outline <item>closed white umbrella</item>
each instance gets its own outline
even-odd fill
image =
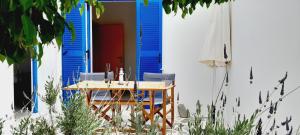
[[[212,100],[214,100],[214,92],[216,89],[216,67],[223,67],[228,63],[231,61],[231,9],[230,2],[219,5],[217,4],[216,4],[212,6],[209,10],[209,14],[211,14],[210,23],[209,30],[208,28],[207,36],[203,45],[202,52],[201,50],[200,62],[207,65],[212,67],[213,71],[212,78]],[[227,55],[226,60],[225,57],[225,50]]]
[[[230,3],[226,3],[219,5],[217,4],[212,6],[209,10],[210,13],[211,11],[210,26],[208,30],[207,35],[207,36],[203,45],[203,46],[200,58],[200,62],[206,64],[210,66],[225,66],[225,62],[230,62],[231,60],[231,27],[230,23],[231,18],[230,13]],[[228,57],[226,60],[224,57],[224,47],[226,44],[226,50]]]

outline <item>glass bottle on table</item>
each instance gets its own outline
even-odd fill
[[[122,85],[124,84],[124,72],[123,68],[120,68],[119,75],[119,84]]]
[[[108,75],[110,71],[110,64],[108,63],[106,63],[105,76],[104,77],[105,83],[108,83],[109,82]]]

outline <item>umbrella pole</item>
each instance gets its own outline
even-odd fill
[[[212,67],[213,72],[212,75],[212,88],[211,93],[212,91],[211,96],[211,100],[214,101],[214,92],[216,88],[216,68],[215,63]]]

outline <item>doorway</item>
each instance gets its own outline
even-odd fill
[[[27,111],[31,111],[32,105],[31,101],[32,93],[32,79],[31,74],[32,76],[31,63],[31,59],[28,59],[23,62],[24,63],[18,64],[14,64],[14,107],[15,111],[17,111],[22,109],[24,108],[29,110]]]
[[[105,11],[102,15],[100,19],[97,20],[95,16],[95,11],[93,8],[92,29],[92,57],[92,63],[93,72],[105,72],[105,64],[109,63],[111,66],[111,70],[115,72],[117,68],[123,67],[128,73],[130,68],[130,80],[135,79],[136,63],[136,2],[104,2]]]
[[[123,24],[100,24],[94,23],[93,26],[93,31],[94,29],[93,36],[94,42],[93,49],[94,53],[93,54],[94,61],[93,62],[93,68],[94,72],[103,72],[105,71],[106,63],[110,64],[113,71],[118,68],[123,67],[124,67],[124,31]]]

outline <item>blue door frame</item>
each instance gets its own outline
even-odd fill
[[[146,7],[144,4],[144,0],[136,0],[136,66],[136,80],[142,80],[143,72],[151,72],[160,73],[162,65],[162,4],[161,0],[149,0],[149,3]],[[87,10],[80,16],[78,8],[73,9],[70,14],[67,15],[67,21],[73,21],[76,33],[76,37],[75,41],[71,41],[71,33],[67,30],[65,31],[63,39],[62,56],[62,68],[63,86],[75,83],[70,80],[70,77],[78,77],[78,72],[91,72],[91,62],[89,58],[85,61],[86,52],[90,57],[90,40],[92,35],[90,33],[91,28],[90,24],[91,24],[90,20],[91,16],[89,7],[86,7]],[[101,0],[104,2],[133,2],[135,1],[129,0]],[[63,91],[63,96],[65,100],[68,96],[67,91]],[[89,62],[86,67],[85,62]],[[77,76],[75,75],[77,70]],[[80,2],[84,2],[83,0]]]
[[[38,93],[37,95],[38,87],[38,64],[36,59],[32,59],[32,85],[33,89],[32,87],[33,92],[31,93],[33,93],[32,97],[33,99],[32,98],[34,105],[33,103],[33,108],[32,112],[34,113],[38,113]]]
[[[72,40],[72,35],[66,28],[63,36],[62,57],[62,74],[63,86],[65,86],[76,83],[76,82],[79,78],[80,71],[81,72],[90,72],[90,65],[91,63],[89,59],[89,46],[90,41],[88,40],[91,35],[90,34],[89,30],[90,24],[89,26],[90,19],[89,18],[91,17],[89,13],[90,9],[84,1],[85,0],[80,0],[80,4],[75,8],[68,14],[67,13],[66,18],[67,22],[72,22],[74,25],[75,32],[76,36],[75,40]],[[68,100],[69,96],[76,92],[77,91],[68,92],[70,91],[63,91],[63,97],[64,101]],[[80,15],[79,8],[81,4],[85,4],[85,10],[82,15]]]
[[[136,56],[136,64],[137,66],[136,70],[137,76],[137,80],[142,80],[143,78],[143,73],[146,72],[161,73],[162,63],[162,4],[161,0],[149,0],[147,5],[144,4],[144,0],[136,0],[136,26],[136,35],[136,51],[137,49]]]
[[[136,80],[143,80],[143,72],[147,72],[162,73],[162,64],[162,0],[148,0],[148,5],[144,5],[144,0],[100,0],[103,2],[136,2]]]

